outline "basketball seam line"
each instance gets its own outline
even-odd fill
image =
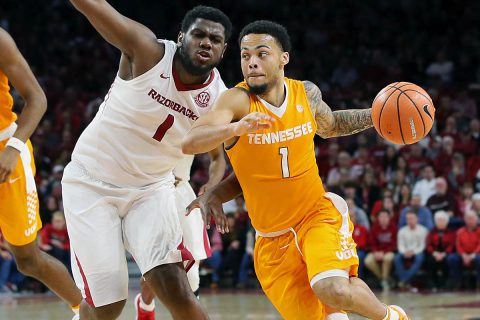
[[[421,120],[422,120],[423,128],[423,133],[422,138],[426,136],[426,128],[425,123],[423,119],[422,115],[420,111],[415,103],[405,92],[408,92],[406,91],[400,94],[404,94],[412,103],[420,116]]]
[[[404,86],[408,85],[411,83],[406,83],[398,87],[393,86],[395,85],[389,86],[388,85],[389,89],[394,88],[395,89],[386,99],[380,111],[378,122],[378,126],[380,131],[379,133],[381,137],[385,139],[385,138],[382,132],[381,123],[381,117],[384,108],[389,99],[393,94],[395,92],[398,90],[402,93],[403,93],[403,90],[399,89],[402,88]],[[400,83],[398,82],[394,83],[396,84]],[[388,89],[386,90],[387,92],[388,90]]]
[[[403,133],[402,125],[401,124],[401,120],[399,104],[399,100],[404,91],[400,90],[401,92],[397,97],[397,109],[398,121],[400,132],[402,139],[403,143],[406,144]]]

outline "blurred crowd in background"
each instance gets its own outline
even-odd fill
[[[353,136],[326,140],[316,137],[315,150],[320,174],[327,190],[338,193],[346,199],[356,228],[354,234],[361,263],[360,275],[385,290],[395,286],[411,290],[422,287],[434,290],[480,287],[480,230],[477,226],[480,215],[480,62],[480,2],[414,0],[386,1],[307,0],[289,1],[217,1],[201,2],[222,9],[231,19],[235,27],[226,55],[219,68],[227,87],[242,81],[236,35],[245,24],[258,19],[274,20],[286,26],[292,39],[293,48],[286,75],[293,78],[312,81],[321,87],[324,101],[334,110],[369,107],[377,92],[391,82],[408,81],[422,86],[432,96],[436,109],[436,121],[429,136],[415,145],[401,146],[388,144],[371,129]],[[41,200],[41,218],[45,226],[39,238],[42,247],[68,264],[69,245],[62,213],[61,178],[77,139],[94,116],[117,72],[119,52],[102,39],[83,16],[76,12],[67,0],[31,1],[4,0],[0,5],[0,25],[11,33],[33,70],[48,97],[48,111],[32,137],[37,163],[37,183]],[[249,222],[247,210],[241,198],[225,205],[232,233],[220,236],[213,227],[209,232],[214,255],[202,265],[203,284],[215,287],[256,287],[252,259],[254,232]],[[150,1],[134,2],[126,0],[111,2],[122,13],[148,26],[161,38],[176,40],[183,15],[199,1]],[[15,271],[10,255],[0,241],[0,290],[13,290],[24,281]],[[208,157],[200,155],[195,160],[191,175],[191,183],[196,190],[208,180]],[[13,90],[16,111],[21,110],[22,101]],[[426,272],[429,277],[417,277]]]

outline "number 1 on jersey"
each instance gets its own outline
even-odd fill
[[[155,140],[160,141],[162,140],[165,135],[166,131],[171,128],[174,122],[174,116],[170,114],[169,114],[166,119],[162,124],[160,124],[155,133],[153,137]]]
[[[280,147],[279,149],[279,153],[282,157],[281,161],[282,173],[282,177],[285,178],[289,178],[290,176],[289,166],[288,159],[288,148],[286,147]]]

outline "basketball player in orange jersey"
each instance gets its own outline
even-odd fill
[[[82,299],[80,292],[63,264],[39,249],[35,241],[37,232],[42,226],[39,214],[38,200],[34,178],[35,168],[31,144],[28,140],[45,112],[47,103],[45,96],[28,65],[16,46],[14,41],[6,31],[0,28],[0,180],[0,228],[14,256],[19,270],[24,274],[35,278],[42,282],[71,305],[74,312],[78,312],[78,307]],[[12,110],[13,100],[9,92],[9,80],[25,101],[25,105],[21,114],[18,118]]]
[[[323,100],[319,87],[308,81],[298,81],[284,77],[284,67],[289,62],[290,40],[284,27],[269,21],[256,21],[246,26],[240,34],[241,66],[245,81],[221,95],[210,112],[198,120],[183,141],[183,152],[189,154],[205,152],[223,142],[238,181],[231,178],[206,193],[217,203],[238,194],[241,185],[252,223],[258,233],[254,256],[256,273],[265,293],[285,319],[349,319],[345,314],[329,310],[343,310],[359,314],[373,320],[390,319],[409,319],[401,307],[384,305],[375,296],[364,282],[357,277],[358,261],[355,244],[352,238],[353,225],[350,221],[346,201],[337,195],[324,190],[315,159],[313,138],[316,133],[324,138],[350,135],[372,127],[371,109],[332,111]],[[227,231],[221,210],[210,207],[206,209],[214,211],[220,232]],[[225,192],[220,189],[226,185]]]

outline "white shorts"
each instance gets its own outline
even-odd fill
[[[185,247],[192,253],[194,260],[199,261],[211,256],[211,249],[209,239],[201,213],[200,209],[195,209],[186,217],[186,208],[192,201],[196,199],[196,196],[188,181],[181,181],[176,188],[176,203],[180,222],[183,233],[183,236]]]
[[[128,273],[125,249],[131,253],[143,274],[160,265],[194,259],[183,244],[181,228],[175,203],[174,175],[154,185],[143,188],[120,188],[95,179],[89,176],[85,169],[72,161],[65,169],[62,181],[64,210],[72,249],[72,271],[76,282],[87,302],[96,307],[127,299],[128,295]]]

